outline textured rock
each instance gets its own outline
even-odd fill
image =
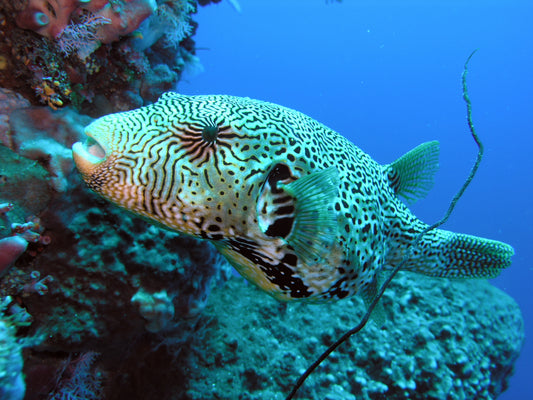
[[[20,156],[6,147],[0,145],[0,158],[2,161],[0,164],[0,203],[13,203],[14,207],[10,212],[11,222],[21,223],[25,221],[25,217],[32,215],[36,215],[45,209],[52,197],[52,191],[49,185],[49,175],[45,169],[36,162]],[[0,229],[0,236],[7,236],[10,226],[2,226]]]
[[[30,105],[29,101],[25,99],[19,94],[8,89],[0,88],[0,143],[6,147],[13,148],[13,144],[11,136],[11,128],[9,122],[10,116],[13,111],[22,108],[29,107]]]
[[[508,296],[485,281],[453,281],[427,278],[405,272],[397,277],[383,298],[387,318],[383,330],[371,323],[327,359],[301,388],[296,399],[495,399],[506,387],[524,338],[523,321],[517,304]],[[186,361],[183,369],[186,394],[174,398],[203,399],[206,393],[215,393],[211,398],[240,399],[284,399],[301,372],[330,344],[347,330],[357,324],[364,310],[363,303],[356,298],[334,304],[314,305],[278,303],[254,289],[239,278],[212,295],[204,318],[213,319],[199,341],[193,342],[182,356]]]
[[[72,109],[68,108],[54,111],[49,108],[41,107],[31,107],[12,111],[10,118],[13,145],[12,149],[22,156],[39,162],[50,174],[50,185],[58,192],[63,192],[67,190],[67,176],[74,168],[71,149],[72,143],[84,139],[83,128],[91,122],[91,118],[81,115]]]

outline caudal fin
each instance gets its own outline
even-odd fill
[[[411,259],[407,263],[404,269],[410,271],[434,277],[459,278],[493,278],[499,275],[501,271],[511,265],[511,257],[514,253],[514,249],[510,245],[497,241],[474,236],[436,229],[427,233],[413,251]],[[388,260],[394,263],[400,255],[398,251]]]

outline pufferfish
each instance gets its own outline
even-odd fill
[[[168,229],[210,241],[243,277],[277,299],[316,302],[338,300],[359,293],[368,303],[376,296],[381,271],[400,262],[407,249],[427,225],[413,215],[402,199],[409,201],[423,196],[430,190],[438,164],[439,144],[435,141],[422,144],[389,165],[381,165],[341,135],[302,113],[271,103],[245,98],[222,95],[190,96],[170,92],[164,94],[156,103],[131,111],[108,115],[96,120],[85,129],[87,142],[73,145],[74,161],[84,180],[91,189],[113,203]],[[443,230],[435,229],[426,233],[415,247],[404,269],[436,277],[494,277],[507,267],[514,252],[511,246],[501,242]]]

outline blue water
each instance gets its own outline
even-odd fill
[[[251,97],[274,102],[302,111],[341,133],[382,163],[390,162],[421,142],[436,139],[441,143],[441,165],[432,194],[412,208],[425,222],[434,222],[442,216],[451,198],[469,172],[476,155],[476,148],[469,134],[460,81],[464,61],[473,49],[479,49],[471,61],[468,81],[475,126],[486,147],[485,157],[478,175],[444,228],[508,242],[516,248],[513,265],[492,283],[511,295],[520,305],[525,317],[526,335],[533,329],[533,243],[533,158],[531,154],[533,138],[533,3],[529,0],[445,0],[394,1],[376,0],[346,0],[342,3],[325,4],[325,0],[240,0],[242,13],[238,13],[225,0],[218,5],[201,8],[197,17],[200,26],[196,38],[199,54],[205,69],[202,74],[180,83],[179,91],[188,94],[228,94]],[[500,399],[532,399],[533,341],[528,336],[509,389]]]

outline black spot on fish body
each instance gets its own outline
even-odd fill
[[[274,192],[276,189],[276,184],[278,181],[282,181],[287,179],[291,177],[290,169],[287,165],[279,163],[281,164],[276,164],[269,174],[267,180],[271,187]],[[280,192],[282,191],[277,191]]]
[[[283,206],[277,209],[276,209],[274,213],[277,215],[283,215],[290,214],[294,213],[295,209],[296,208],[292,205],[285,205],[287,206]],[[273,203],[276,204],[275,200]]]
[[[279,237],[286,238],[290,233],[292,229],[294,221],[294,218],[290,217],[286,217],[284,218],[279,218],[275,220],[273,224],[270,225],[265,233],[267,236],[274,237]]]
[[[342,288],[342,284],[348,280],[348,278],[347,277],[343,277],[334,284],[326,294],[329,298],[336,298],[341,299],[345,298],[350,295],[350,291],[346,290],[347,289]]]
[[[268,280],[284,291],[289,291],[292,298],[306,298],[313,294],[300,278],[294,277],[294,270],[287,265],[295,266],[298,260],[295,254],[286,254],[280,262],[276,264],[272,262],[273,260],[260,251],[260,247],[255,242],[242,238],[228,240],[228,245],[243,256],[258,266],[263,272],[267,276]]]
[[[294,254],[287,253],[281,261],[292,266],[296,266],[298,261],[298,259],[296,255]]]

